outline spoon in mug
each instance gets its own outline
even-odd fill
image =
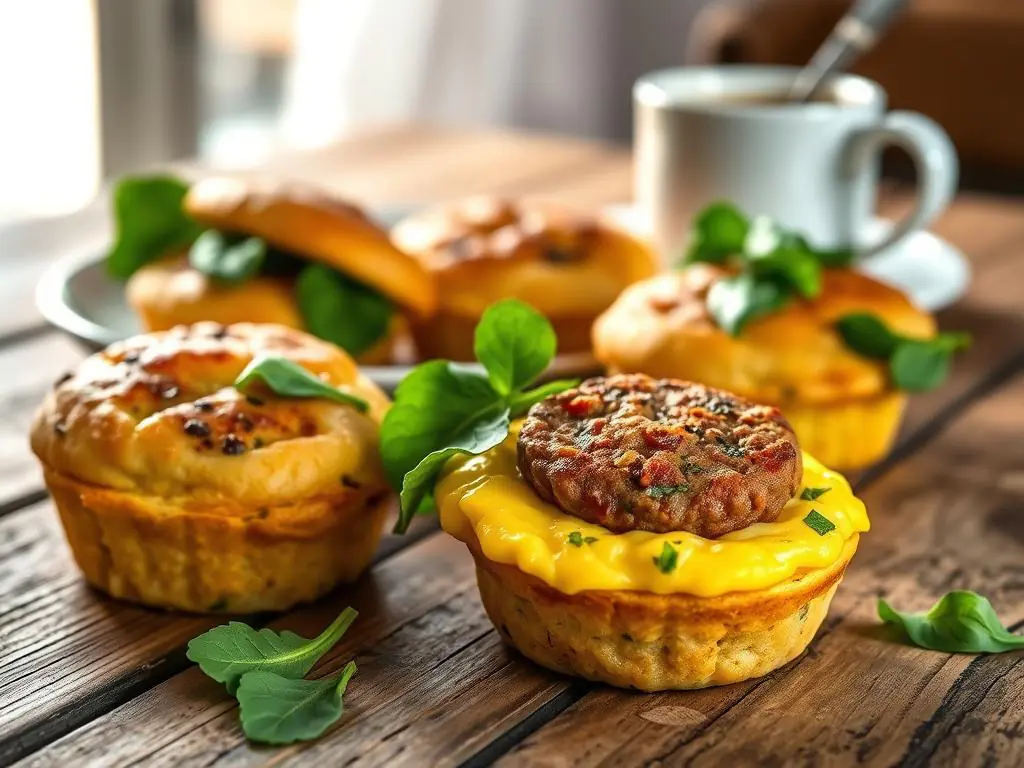
[[[890,23],[906,6],[908,0],[858,0],[836,25],[826,40],[815,53],[808,65],[798,74],[789,92],[790,101],[805,102],[811,99],[822,82],[831,75],[843,70],[859,56],[872,48]]]

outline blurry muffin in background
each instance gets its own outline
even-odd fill
[[[712,284],[733,273],[724,266],[696,264],[684,269],[658,276],[630,287],[593,326],[594,355],[612,372],[641,372],[655,377],[682,378],[733,391],[743,397],[777,406],[791,423],[804,448],[827,465],[851,469],[871,463],[887,453],[894,441],[907,396],[893,385],[885,361],[863,356],[847,346],[836,327],[837,320],[856,313],[868,313],[880,319],[894,334],[927,340],[936,334],[935,321],[898,290],[848,268],[824,269],[820,293],[812,299],[795,299],[774,311],[750,321],[737,336],[724,332],[709,312],[706,299]]]
[[[146,330],[154,331],[207,320],[227,324],[238,322],[270,322],[308,331],[339,346],[363,362],[384,363],[390,359],[396,333],[402,326],[402,314],[430,315],[436,302],[432,278],[419,262],[393,247],[386,233],[359,208],[311,187],[296,185],[261,185],[230,178],[208,178],[189,187],[167,176],[123,180],[116,193],[119,239],[109,258],[112,273],[128,279],[127,298]]]
[[[421,357],[473,360],[473,330],[485,308],[504,298],[517,298],[533,306],[550,319],[558,336],[560,353],[590,350],[590,330],[594,319],[609,306],[626,286],[655,273],[654,256],[645,243],[593,216],[550,203],[477,197],[431,208],[401,221],[392,231],[393,242],[402,250],[416,256],[435,277],[438,293],[437,314],[412,319],[412,332]]]

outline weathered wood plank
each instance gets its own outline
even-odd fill
[[[42,745],[188,667],[182,648],[189,639],[224,620],[220,618],[151,610],[107,598],[84,584],[66,546],[56,512],[48,501],[0,518],[0,674],[0,764]],[[407,537],[385,536],[378,554],[378,562],[436,530],[432,520],[419,519]],[[344,595],[346,587],[334,594]]]
[[[631,765],[654,759],[666,765],[783,764],[924,764],[941,749],[949,759],[962,754],[981,763],[979,745],[1001,755],[1016,755],[1021,746],[1011,742],[1024,726],[1019,708],[1021,662],[1019,654],[980,658],[931,652],[899,644],[895,633],[881,627],[875,615],[875,596],[883,593],[899,608],[921,610],[951,588],[975,589],[990,596],[1005,622],[1024,621],[1024,476],[1024,416],[1018,406],[1024,399],[1024,375],[970,408],[930,444],[891,471],[864,494],[874,523],[837,596],[826,626],[802,660],[764,679],[718,690],[643,696],[598,689],[507,755],[507,765],[551,765],[546,756],[557,755],[557,765]],[[939,764],[965,764],[952,758]],[[983,711],[970,712],[984,700]]]
[[[564,683],[523,662],[502,646],[477,600],[472,562],[459,543],[438,534],[375,567],[372,576],[344,594],[273,624],[311,635],[328,622],[343,603],[352,603],[362,616],[315,674],[335,674],[345,661],[354,657],[360,670],[348,693],[343,723],[318,742],[271,752],[245,743],[238,728],[236,708],[221,688],[208,682],[196,668],[179,675],[33,755],[24,765],[47,765],[77,761],[103,766],[143,760],[147,765],[255,765],[267,761],[336,764],[365,760],[372,764],[449,765],[467,757],[552,696]]]

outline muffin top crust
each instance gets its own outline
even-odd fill
[[[95,486],[169,498],[189,497],[198,505],[216,505],[224,502],[277,503],[313,496],[380,489],[385,486],[377,455],[377,428],[389,404],[386,396],[361,373],[351,358],[339,349],[301,332],[275,325],[200,323],[130,338],[92,356],[57,382],[38,412],[32,429],[32,446],[45,468]],[[279,356],[291,360],[325,381],[367,401],[367,412],[328,399],[280,397],[259,383],[241,392],[232,383],[255,357]]]

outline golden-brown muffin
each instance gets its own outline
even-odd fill
[[[432,318],[413,322],[413,333],[422,357],[473,360],[473,328],[485,309],[498,300],[515,297],[535,307],[550,319],[558,336],[560,352],[586,351],[590,346],[589,330],[593,320],[613,302],[623,288],[654,273],[656,264],[648,245],[590,215],[548,203],[532,201],[517,202],[481,197],[429,209],[401,221],[392,231],[392,238],[399,248],[414,255],[434,274],[438,288],[438,311]]]
[[[824,269],[822,292],[814,300],[794,300],[783,309],[749,323],[737,338],[721,330],[707,311],[705,299],[710,286],[727,272],[720,267],[700,263],[679,271],[663,274],[630,287],[593,325],[594,356],[612,372],[641,372],[657,377],[680,377],[731,390],[742,396],[781,408],[807,450],[832,466],[850,469],[861,467],[885,455],[894,440],[906,398],[891,386],[885,363],[862,357],[847,347],[835,329],[835,322],[849,313],[866,312],[876,315],[895,332],[911,337],[928,338],[935,334],[934,318],[916,307],[904,294],[861,273],[847,269]]]
[[[264,186],[231,178],[202,179],[190,188],[183,205],[187,214],[200,223],[220,232],[258,237],[274,247],[305,261],[322,263],[380,293],[400,309],[416,315],[430,315],[437,301],[433,278],[417,260],[395,248],[384,231],[360,209],[305,185]],[[178,253],[141,267],[129,280],[126,290],[127,298],[149,332],[204,320],[228,324],[238,322],[271,322],[301,329],[306,328],[295,295],[295,274],[259,275],[240,284],[220,284],[191,267],[186,254]],[[396,335],[404,327],[398,315],[394,316],[388,335],[370,348],[359,352],[360,362],[380,365],[390,361]]]
[[[436,305],[436,292],[430,275],[418,261],[395,247],[386,233],[359,208],[306,185],[261,186],[231,178],[207,178],[190,187],[184,202],[184,210],[200,223],[221,231],[243,233],[258,237],[275,246],[309,260],[321,262],[357,280],[419,315],[431,315]]]
[[[341,581],[353,580],[369,563],[381,533],[389,491],[378,457],[378,427],[389,401],[342,350],[300,332],[274,325],[201,323],[128,339],[88,358],[50,392],[36,415],[30,439],[58,509],[74,556],[89,582],[112,595],[151,605],[195,611],[244,612],[281,609],[323,595]],[[241,394],[232,383],[255,356],[281,355],[369,403],[367,413],[329,399],[287,399],[262,388]]]
[[[634,374],[594,381],[546,399],[547,409],[535,406],[504,443],[478,456],[459,456],[448,462],[434,491],[444,529],[465,543],[475,559],[481,596],[488,614],[505,639],[528,657],[551,669],[619,686],[648,690],[685,689],[727,684],[769,673],[802,653],[824,619],[832,597],[869,523],[863,503],[854,496],[847,481],[804,452],[800,481],[779,511],[714,538],[700,533],[723,514],[715,505],[734,492],[759,493],[760,471],[776,469],[780,452],[764,449],[763,434],[740,427],[750,413],[772,414],[772,408],[741,403],[734,395],[710,390],[670,411],[646,405],[655,385],[668,402],[701,386],[683,382],[655,382]],[[542,497],[532,479],[535,456],[523,451],[524,441],[537,441],[536,421],[546,422],[548,409],[561,407],[574,425],[557,444],[564,459],[553,498]],[[629,531],[603,524],[620,513],[638,511],[638,494],[645,494],[644,505],[666,507],[678,496],[699,512],[704,526],[680,519],[672,530],[650,530],[638,513]],[[589,408],[587,394],[602,389],[632,398],[600,410]],[[582,516],[567,491],[578,486],[591,506]],[[626,448],[619,440],[628,430],[637,438]],[[605,461],[603,451],[616,450],[621,460]],[[683,478],[668,476],[674,467]]]

